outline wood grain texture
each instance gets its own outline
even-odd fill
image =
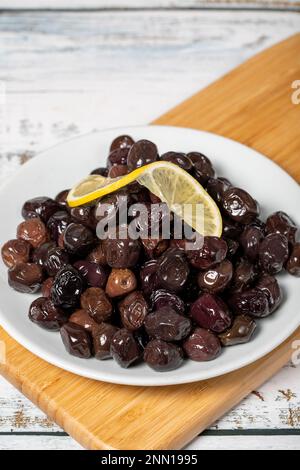
[[[88,448],[148,448],[168,448],[172,449],[181,447],[254,388],[280,368],[291,356],[291,341],[300,337],[300,331],[265,358],[246,368],[228,375],[207,381],[188,385],[155,389],[136,387],[126,387],[94,382],[74,376],[48,365],[20,347],[1,330],[1,336],[7,346],[7,362],[2,368],[2,373],[70,433],[76,439]],[[272,57],[281,56],[281,60],[277,62],[281,70],[289,70],[291,60],[290,49],[299,48],[300,37],[296,37],[259,57],[265,74],[272,70]],[[188,119],[193,120],[194,126],[199,112],[192,99],[189,103],[192,111],[188,111],[186,103],[177,108],[177,114],[181,113],[181,123],[173,112],[161,119],[160,123],[169,123],[181,125]],[[278,105],[275,109],[271,108],[273,118],[282,111],[285,96],[273,81],[264,85],[264,94],[259,93],[261,99],[272,94],[273,99]],[[239,136],[241,141],[246,141],[250,132],[253,146],[255,142],[252,129],[242,125]],[[219,120],[220,109],[224,110],[222,101],[229,98],[222,95],[215,103],[215,118],[210,114],[211,119]],[[236,127],[240,122],[238,111],[231,106],[227,108],[227,119],[236,120]],[[261,77],[256,73],[257,62],[252,60],[248,64],[248,68],[255,68],[250,77],[260,85]],[[269,156],[277,155],[278,140],[269,145]],[[201,102],[207,92],[212,98],[211,86],[194,99]],[[229,75],[220,81],[218,89],[224,86],[229,91]],[[294,126],[291,126],[287,142],[297,139]],[[217,130],[221,133],[226,133],[226,123],[221,121]],[[239,100],[244,99],[247,112],[252,105],[242,93]],[[232,73],[232,81],[235,88],[239,69]],[[242,79],[245,79],[244,65],[240,68]],[[258,104],[252,99],[253,107]],[[104,420],[106,424],[105,428],[101,425]],[[99,415],[93,411],[99,409]],[[194,111],[194,119],[190,118]],[[285,112],[284,118],[289,117]],[[233,92],[231,88],[230,98]]]
[[[300,117],[300,106],[292,102],[292,83],[297,80],[300,74],[300,34],[293,37],[254,57],[215,83],[206,88],[205,93],[200,93],[195,95],[157,120],[155,124],[170,124],[174,126],[190,127],[215,132],[241,142],[261,152],[279,164],[300,183],[300,163],[299,159],[300,139],[299,127]],[[285,139],[290,134],[290,139]]]

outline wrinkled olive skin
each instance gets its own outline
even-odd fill
[[[103,240],[103,249],[106,257],[107,263],[110,267],[115,268],[129,268],[135,266],[138,262],[141,250],[141,245],[139,239],[135,240],[128,237],[124,239],[120,238],[119,231],[117,234],[117,238],[109,237]]]
[[[240,292],[248,288],[253,284],[256,279],[258,274],[258,270],[256,266],[252,264],[248,259],[242,258],[236,263],[233,275],[231,289],[230,287],[231,292]]]
[[[145,252],[148,258],[152,259],[153,258],[157,258],[161,256],[161,254],[167,250],[169,246],[169,240],[164,239],[160,238],[159,239],[149,238],[142,238],[141,241]]]
[[[135,143],[131,147],[128,154],[127,161],[128,170],[131,171],[142,166],[149,164],[157,160],[158,156],[158,152],[157,148],[155,144],[147,140],[140,140]]]
[[[190,333],[191,329],[191,323],[190,319],[179,314],[174,310],[170,307],[166,306],[160,308],[160,309],[147,315],[145,319],[145,327],[146,331],[151,338],[160,339],[168,342],[171,341],[180,341],[186,337]]]
[[[90,335],[86,330],[77,324],[69,322],[62,326],[60,330],[61,337],[64,345],[68,353],[74,356],[81,358],[87,359],[92,356],[92,343]]]
[[[164,289],[159,289],[152,292],[150,297],[152,310],[158,310],[163,307],[169,307],[173,308],[176,312],[180,314],[184,314],[185,310],[185,304],[183,300],[175,294]]]
[[[156,339],[152,339],[147,345],[144,351],[144,360],[147,365],[156,371],[160,372],[169,371],[176,369],[182,365],[183,361],[183,354],[182,349],[178,346],[174,344],[168,343],[162,340]]]
[[[177,292],[181,290],[187,280],[189,273],[189,268],[188,264],[184,255],[181,251],[174,249],[169,249],[163,253],[163,255],[159,258],[158,263],[157,276],[158,282],[161,287],[171,291],[172,292]]]
[[[101,323],[92,331],[93,343],[94,348],[95,358],[99,360],[103,360],[108,359],[112,357],[110,349],[111,349],[111,345],[113,337],[117,333],[118,329],[116,326],[106,323]]]
[[[208,179],[214,177],[215,172],[211,162],[208,157],[207,157],[201,153],[197,152],[191,152],[187,154],[187,157],[192,161],[194,166],[193,171],[193,175],[196,180],[199,181],[200,184],[204,185],[207,183]]]
[[[131,136],[127,135],[120,135],[113,140],[110,147],[110,152],[122,148],[131,147],[135,142]]]
[[[37,292],[40,290],[43,279],[43,272],[41,267],[35,264],[31,263],[20,263],[8,270],[8,283],[10,287],[19,292],[24,293],[28,293],[32,294]]]
[[[138,360],[141,356],[141,350],[132,332],[129,331],[124,328],[117,331],[113,337],[111,343],[110,352],[112,356],[121,367],[126,368]]]
[[[2,259],[4,263],[8,268],[14,268],[17,264],[21,263],[25,263],[29,262],[30,255],[31,251],[31,245],[27,241],[14,239],[10,240],[3,245],[1,251]]]
[[[58,247],[51,247],[47,252],[46,258],[45,261],[45,267],[49,276],[52,277],[56,275],[65,265],[69,264],[69,257],[68,253],[64,250]]]
[[[198,273],[197,281],[199,286],[203,291],[213,293],[218,293],[224,291],[229,284],[232,278],[233,274],[233,267],[231,261],[225,260],[218,265],[217,265],[207,270]]]
[[[224,332],[219,334],[219,338],[223,346],[231,346],[239,344],[243,344],[250,341],[256,329],[256,323],[254,319],[246,315],[238,315],[234,320],[231,328]]]
[[[52,199],[47,197],[38,197],[29,200],[24,203],[22,210],[22,215],[25,220],[38,217],[45,223],[46,223],[52,215],[56,212],[60,210],[60,207],[58,203]]]
[[[131,270],[127,269],[112,269],[107,281],[106,288],[106,292],[109,297],[113,298],[122,296],[126,295],[135,290],[137,286],[137,282],[136,278],[134,274]]]
[[[134,291],[126,296],[118,305],[120,315],[122,323],[124,327],[131,331],[135,331],[142,327],[149,310],[147,302],[143,295],[141,291]]]
[[[231,187],[231,183],[225,178],[209,178],[207,182],[206,189],[209,194],[214,200],[218,205],[221,205],[225,191]]]
[[[191,316],[196,323],[202,328],[209,329],[214,332],[219,333],[230,327],[232,322],[232,316],[227,306],[223,300],[216,296],[212,295],[208,293],[205,293],[198,298],[191,306]]]
[[[57,243],[59,238],[63,233],[71,222],[71,218],[69,213],[65,211],[60,210],[54,214],[50,217],[47,223],[47,228],[50,234],[51,239],[55,241]]]
[[[270,314],[269,304],[267,296],[263,291],[257,288],[251,288],[253,289],[246,290],[242,292],[233,294],[228,300],[228,303],[233,312],[237,315],[249,315],[256,318],[264,318]]]
[[[26,220],[18,225],[17,230],[17,238],[24,240],[31,244],[33,248],[36,248],[47,242],[49,239],[49,235],[45,225],[39,218],[34,218]]]
[[[110,301],[106,295],[103,289],[99,288],[91,287],[84,292],[81,297],[81,308],[87,311],[94,321],[100,323],[109,319],[112,313],[113,309],[112,305]]]
[[[223,196],[222,207],[227,216],[233,220],[239,223],[244,224],[250,224],[259,214],[259,210],[257,202],[247,192],[242,189],[234,187],[231,187],[225,191]]]
[[[300,277],[300,243],[296,243],[293,248],[290,256],[286,265],[286,268],[289,273],[297,277]]]
[[[270,314],[274,312],[279,306],[282,302],[283,298],[283,294],[281,289],[276,278],[268,274],[265,273],[260,276],[256,285],[256,288],[262,291],[267,296]]]
[[[86,284],[91,287],[105,287],[108,277],[109,272],[107,268],[97,264],[85,260],[81,260],[74,263],[74,267],[78,270]]]
[[[60,306],[63,308],[68,308],[75,307],[78,303],[80,299],[81,294],[83,290],[83,281],[78,271],[71,266],[67,265],[60,270],[55,277],[52,289],[51,294],[52,299],[55,305]]]
[[[60,308],[54,305],[51,299],[43,297],[41,297],[33,301],[29,309],[29,318],[32,322],[36,324],[42,328],[47,330],[58,331],[62,325],[68,321],[68,315]]]
[[[197,269],[201,269],[205,270],[211,268],[216,265],[222,262],[226,258],[227,250],[227,245],[226,241],[217,237],[204,237],[203,247],[199,250],[191,250],[187,251],[187,256],[191,265]]]
[[[271,233],[264,238],[259,247],[259,261],[261,269],[268,273],[273,275],[279,273],[283,268],[285,264],[288,259],[289,253],[288,241],[285,236],[277,233]]]
[[[141,287],[144,294],[149,295],[159,286],[157,277],[158,261],[156,260],[149,260],[141,266],[140,271],[140,277]]]
[[[218,357],[221,351],[221,345],[219,340],[217,336],[212,332],[206,329],[197,327],[187,339],[183,342],[183,348],[188,358],[194,361],[202,362],[205,361],[210,361]]]
[[[64,232],[63,237],[64,243],[64,247],[70,254],[74,254],[78,256],[84,256],[92,247],[95,241],[95,238],[93,232],[82,224],[75,223],[71,223]]]
[[[243,232],[240,237],[239,241],[243,249],[244,254],[247,258],[253,262],[257,260],[259,254],[259,250],[260,244],[264,237],[263,231],[259,228],[254,226],[246,226]]]
[[[96,323],[89,314],[86,310],[80,309],[81,310],[77,310],[73,313],[71,315],[69,319],[70,322],[73,323],[77,324],[86,330],[90,333],[91,333],[96,329],[98,328],[99,324]]]
[[[293,220],[283,211],[277,211],[269,216],[266,222],[265,228],[266,234],[276,233],[283,235],[287,238],[289,243],[294,244],[295,242],[295,238],[297,230],[297,227]]]
[[[171,152],[167,152],[162,155],[161,154],[160,160],[167,161],[172,163],[180,167],[186,171],[190,173],[193,168],[193,164],[191,160],[187,155],[183,153],[170,151]]]

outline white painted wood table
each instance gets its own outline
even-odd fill
[[[200,1],[162,0],[86,0],[0,0],[0,85],[6,99],[1,94],[0,157],[0,185],[13,176],[18,167],[40,151],[65,139],[97,129],[126,125],[145,124],[196,91],[203,87],[260,50],[300,30],[300,2],[293,0],[238,1],[232,2],[213,0]],[[220,421],[189,445],[189,449],[269,448],[300,449],[300,368],[288,365],[270,381],[252,394]],[[0,449],[80,449],[78,445],[41,412],[4,380],[0,378]]]

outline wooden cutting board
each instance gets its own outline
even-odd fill
[[[48,364],[27,351],[0,329],[0,339],[4,342],[6,350],[6,361],[0,368],[1,374],[14,385],[83,446],[89,449],[177,449],[181,448],[270,377],[289,361],[293,352],[292,342],[300,338],[300,329],[290,338],[270,354],[253,364],[237,371],[214,379],[186,385],[151,388],[121,386],[94,381],[79,377]],[[216,82],[155,121],[155,124],[182,126],[208,130],[237,140],[265,154],[278,163],[296,179],[300,181],[300,105],[292,104],[292,82],[300,77],[300,35],[296,35],[254,57]]]

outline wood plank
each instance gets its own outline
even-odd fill
[[[1,0],[1,8],[16,9],[22,9],[26,8],[35,9],[79,9],[83,10],[92,9],[148,9],[152,8],[163,9],[186,9],[193,8],[193,9],[222,7],[239,8],[254,8],[258,9],[273,8],[283,8],[300,7],[300,2],[297,0],[183,0],[94,0],[72,0],[72,3],[68,0]]]
[[[261,54],[257,55],[223,78],[221,82],[217,82],[207,87],[204,94],[200,92],[155,121],[156,124],[168,124],[205,130],[221,134],[243,143],[261,152],[279,164],[300,183],[300,168],[299,159],[300,137],[299,129],[300,107],[292,102],[292,84],[299,76],[300,65],[299,42],[299,34]],[[284,73],[281,73],[282,56],[285,52],[288,66],[284,67]],[[295,136],[292,140],[287,141],[282,137],[290,132]],[[262,69],[261,57],[265,57],[265,65]],[[251,80],[252,75],[258,78]],[[278,96],[278,102],[273,98]]]
[[[36,358],[19,346],[1,330],[1,335],[7,346],[7,362],[2,368],[3,374],[26,394],[85,446],[89,448],[178,448],[182,446],[224,412],[271,375],[290,358],[292,341],[300,337],[300,331],[269,355],[252,365],[228,375],[207,381],[178,387],[150,388],[118,386],[90,381],[59,370]],[[300,71],[300,66],[290,53],[300,46],[300,36],[271,49],[259,57],[261,62],[260,67],[266,76],[273,71],[273,61],[276,61],[279,70],[289,72],[291,64]],[[273,120],[277,123],[278,114],[285,110],[285,119],[293,119],[293,110],[277,105],[276,110],[272,108],[274,101],[285,103],[285,97],[278,88],[275,81],[264,83],[264,94],[260,91],[260,100],[269,104]],[[214,119],[210,114],[211,121],[220,120],[218,113],[222,110],[224,96],[219,96],[219,87],[229,90],[228,75],[220,83],[217,92],[218,99],[214,99],[216,115]],[[194,125],[199,111],[190,100],[191,111],[188,112],[186,103],[177,108],[183,122],[191,119],[191,113],[195,112]],[[257,60],[252,59],[248,63],[250,77],[258,82],[255,90],[262,79],[257,72]],[[287,146],[291,140],[299,146],[299,134],[293,125],[281,138],[287,138]],[[163,123],[171,122],[180,125],[176,113],[172,112],[159,121]],[[233,113],[230,120],[236,119],[236,128],[240,124],[236,108],[229,105],[226,109],[228,121],[229,111]],[[255,144],[251,128],[241,127],[240,132],[240,141],[246,141],[249,132]],[[249,112],[250,104],[241,89],[240,108]],[[269,144],[269,155],[273,156],[277,155],[278,141],[274,140],[273,145]],[[211,87],[195,98],[202,104],[203,96],[207,93],[213,98],[212,88]],[[240,69],[242,79],[246,81],[247,75],[244,64]],[[238,69],[232,73],[233,86],[237,84]],[[93,411],[101,409],[101,423]],[[221,120],[218,130],[222,130],[226,124]],[[267,98],[271,94],[273,99],[271,104]],[[105,429],[101,424],[104,420],[106,424]],[[258,106],[254,98],[253,107]],[[176,417],[172,412],[176,408]],[[126,435],[121,434],[126,428]],[[227,94],[231,99],[232,92]],[[282,78],[277,76],[281,84]],[[110,405],[114,402],[113,410]]]

